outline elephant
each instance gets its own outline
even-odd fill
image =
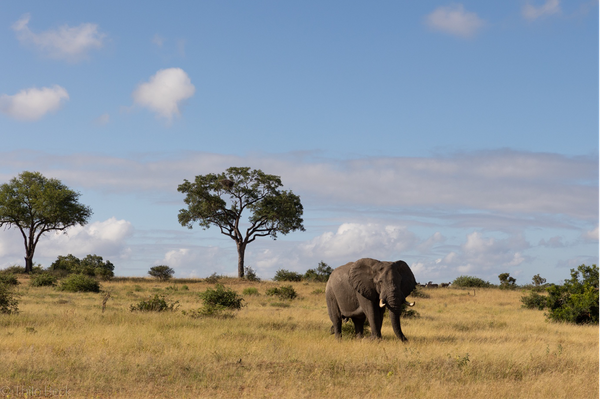
[[[395,335],[404,342],[408,340],[401,331],[400,318],[402,308],[406,305],[413,306],[406,301],[406,297],[412,292],[416,285],[416,280],[410,268],[405,262],[400,260],[395,262],[381,261],[369,258],[365,258],[346,264],[335,269],[330,276],[326,286],[326,298],[329,316],[333,324],[332,330],[336,337],[341,340],[341,331],[342,319],[352,319],[357,337],[363,337],[364,323],[367,318],[371,329],[371,338],[380,339],[384,313],[386,306],[390,311],[391,322]]]

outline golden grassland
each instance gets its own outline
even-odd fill
[[[0,315],[0,397],[147,398],[472,398],[598,398],[599,356],[599,326],[580,326],[547,322],[542,311],[521,308],[522,291],[439,289],[426,290],[431,298],[414,298],[420,318],[402,320],[403,331],[410,341],[404,344],[395,338],[389,320],[384,321],[383,340],[355,339],[347,335],[338,343],[330,332],[323,283],[291,283],[301,298],[285,303],[264,294],[268,288],[283,285],[272,282],[252,282],[223,278],[222,283],[240,293],[247,287],[256,287],[261,295],[245,297],[245,307],[230,319],[193,319],[180,312],[201,307],[198,293],[214,286],[200,281],[184,281],[190,290],[184,290],[182,281],[161,282],[145,279],[104,282],[102,288],[112,293],[102,314],[102,294],[59,292],[50,287],[31,288],[24,278],[18,289],[21,295],[18,315]],[[158,292],[181,304],[177,312],[151,313],[130,312],[129,306]]]

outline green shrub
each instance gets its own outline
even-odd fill
[[[460,276],[455,279],[452,283],[452,287],[460,287],[471,288],[475,287],[482,288],[488,288],[492,286],[492,284],[479,278],[471,276]]]
[[[302,279],[308,281],[323,282],[327,282],[333,270],[330,266],[328,266],[325,262],[321,261],[318,266],[316,270],[312,269],[307,270]]]
[[[297,293],[291,285],[289,286],[285,286],[272,288],[267,290],[266,293],[267,296],[276,296],[283,300],[291,300],[297,297]]]
[[[574,323],[579,324],[599,324],[599,294],[598,290],[599,280],[599,271],[596,265],[589,266],[581,265],[576,270],[571,268],[571,279],[567,279],[562,286],[556,285],[552,285],[546,289],[550,295],[547,299],[547,306],[549,311],[547,316],[550,320]]]
[[[6,274],[0,274],[0,284],[10,285],[15,286],[19,284],[17,277],[13,274],[12,273],[8,273]]]
[[[25,274],[25,269],[23,266],[13,265],[14,266],[10,266],[5,269],[0,270],[0,273],[5,274]]]
[[[210,284],[217,284],[221,277],[223,276],[218,275],[216,272],[214,273],[205,279],[205,283],[206,282]]]
[[[541,295],[534,291],[532,291],[529,295],[521,297],[521,302],[524,304],[521,306],[530,309],[534,309],[543,310],[547,305],[547,296]]]
[[[158,265],[160,266],[155,266],[150,268],[148,272],[149,275],[163,281],[169,280],[173,275],[175,272],[171,267],[164,265]]]
[[[0,284],[0,314],[14,314],[18,313],[18,299],[19,295],[13,291],[13,286],[1,283]]]
[[[51,264],[49,270],[60,275],[77,274],[83,274],[88,276],[101,278],[107,280],[114,277],[114,265],[108,260],[104,261],[102,257],[97,255],[88,255],[81,260],[71,254],[64,256],[58,256],[56,261]]]
[[[430,298],[430,294],[426,293],[421,287],[417,286],[416,286],[410,294],[411,297],[426,298]]]
[[[255,296],[259,295],[258,289],[253,287],[248,287],[243,290],[242,294],[248,296]]]
[[[216,284],[215,289],[208,288],[205,292],[199,294],[200,298],[202,299],[205,306],[214,306],[219,305],[225,308],[234,309],[241,309],[243,306],[242,301],[245,300],[234,291],[229,288],[224,287],[222,284]]]
[[[72,274],[60,281],[60,285],[56,288],[61,291],[76,292],[100,292],[100,286],[97,280],[92,277],[86,275],[80,274]]]
[[[156,294],[156,295],[145,300],[140,301],[137,305],[130,305],[130,311],[154,312],[171,311],[175,311],[179,306],[179,301],[169,303],[166,298],[162,295]]]
[[[302,280],[302,275],[298,273],[290,271],[283,269],[279,269],[275,274],[273,280],[279,282],[283,281],[287,281],[298,282]]]
[[[41,273],[43,274],[38,274],[33,277],[30,281],[30,285],[33,287],[50,286],[55,286],[57,281],[57,277],[51,274],[47,273]]]
[[[244,273],[244,279],[248,280],[249,281],[257,282],[260,281],[260,277],[259,279],[255,271],[250,267],[244,267],[245,272]]]

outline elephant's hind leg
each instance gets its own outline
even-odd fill
[[[362,317],[352,317],[353,325],[354,323],[355,333],[357,338],[361,338],[363,337],[364,329],[364,323],[366,319],[364,316]]]

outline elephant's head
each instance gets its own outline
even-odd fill
[[[404,261],[388,262],[377,261],[373,259],[365,258],[354,262],[349,274],[351,284],[355,290],[365,297],[374,302],[378,303],[381,307],[385,306],[391,311],[392,325],[397,336],[402,340],[406,339],[402,333],[400,327],[399,318],[402,311],[402,307],[406,304],[406,297],[412,292],[416,285],[416,281],[414,276],[408,265]]]

